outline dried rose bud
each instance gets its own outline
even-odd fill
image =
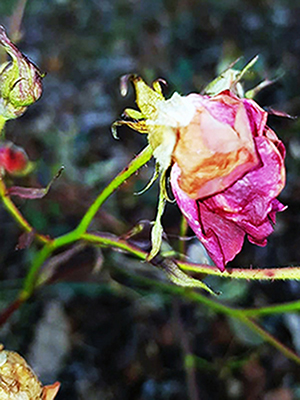
[[[10,174],[18,175],[23,173],[27,170],[29,163],[28,157],[24,150],[20,147],[16,146],[10,142],[0,143],[0,167]]]
[[[23,54],[17,48],[9,39],[6,34],[4,28],[0,25],[0,43],[12,59],[10,62],[5,63],[0,66],[0,115],[6,120],[16,118],[23,114],[28,106],[32,104],[39,99],[42,93],[42,79],[43,75],[37,67]]]
[[[14,352],[3,350],[3,346],[1,344],[0,351],[0,400],[53,400],[58,392],[59,386],[58,382],[52,385],[43,387],[40,381],[26,362],[20,355]]]

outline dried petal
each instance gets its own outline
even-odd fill
[[[11,195],[13,195],[28,199],[40,199],[46,196],[55,180],[59,178],[61,174],[65,167],[61,167],[57,174],[56,174],[45,188],[38,188],[24,187],[16,186],[10,187],[7,191],[7,195],[13,196]]]
[[[0,400],[53,400],[57,393],[59,388],[59,383],[57,382],[52,385],[43,387],[40,381],[26,362],[20,355],[14,352],[3,350],[3,346],[1,346],[0,351]]]

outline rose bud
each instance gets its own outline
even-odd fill
[[[0,143],[0,167],[10,174],[17,175],[25,173],[27,170],[30,162],[27,155],[24,150],[20,147],[16,146],[10,142]]]
[[[2,344],[0,347],[0,396],[1,400],[54,400],[59,389],[60,384],[57,381],[55,384],[43,387],[35,374],[23,358],[18,353],[4,350]]]
[[[4,28],[0,25],[0,43],[4,48],[11,58],[10,62],[5,63],[0,66],[0,113],[5,120],[16,118],[23,114],[28,106],[32,104],[39,99],[42,93],[42,81],[43,75],[35,65],[23,54],[17,48],[9,39],[6,34]]]

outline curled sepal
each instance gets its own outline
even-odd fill
[[[232,68],[237,61],[232,64],[223,72],[208,85],[205,88],[203,92],[208,95],[213,96],[217,95],[225,90],[229,90],[240,97],[244,97],[244,91],[242,85],[239,83],[244,76],[253,66],[258,60],[258,56],[256,56],[241,70]]]
[[[173,260],[169,259],[166,259],[161,263],[159,265],[162,269],[170,280],[175,284],[179,286],[193,288],[200,288],[205,290],[213,295],[219,295],[219,293],[215,291],[202,281],[198,279],[192,277],[183,272]]]
[[[117,121],[112,124],[111,129],[112,134],[115,139],[118,139],[117,128],[118,127],[124,125],[125,125],[141,133],[147,134],[148,133],[148,129],[146,125],[144,120],[137,121],[127,121],[123,120],[121,121]],[[131,109],[127,109],[128,112]],[[132,110],[130,111],[134,111],[136,110]]]
[[[42,79],[44,75],[25,55],[21,53],[15,45],[11,42],[7,36],[4,28],[0,25],[0,43],[5,49],[11,58],[10,62],[5,63],[0,66],[0,115],[6,120],[17,118],[24,113],[27,107],[39,99],[42,93]]]
[[[125,109],[122,116],[125,117],[130,118],[134,120],[138,120],[143,119],[143,115],[140,111],[133,109],[128,108],[126,109]]]
[[[122,115],[124,119],[120,121],[116,121],[112,126],[112,131],[114,138],[118,138],[116,130],[118,126],[126,125],[134,130],[145,134],[149,133],[149,127],[147,123],[147,119],[154,119],[157,114],[157,107],[158,103],[164,100],[159,81],[155,81],[152,88],[145,83],[142,78],[136,75],[124,75],[120,80],[120,90],[122,96],[126,96],[128,89],[128,82],[132,82],[134,86],[136,94],[136,102],[141,111],[130,109],[125,109]]]
[[[281,79],[283,75],[282,73],[278,75],[278,76],[271,80],[270,79],[266,79],[261,82],[253,88],[249,90],[246,92],[244,97],[248,99],[253,99],[260,91],[269,86],[272,85],[280,79]]]
[[[167,189],[167,176],[168,170],[165,170],[161,172],[160,179],[160,191],[162,192],[162,196],[166,199],[165,200],[171,203],[174,203],[175,201],[175,199],[171,199],[169,196]]]
[[[155,106],[159,101],[164,100],[164,97],[161,90],[160,83],[159,85],[160,80],[155,81],[152,88],[145,83],[142,78],[134,74],[129,75],[122,76],[120,83],[122,96],[125,96],[127,93],[128,82],[132,82],[135,88],[136,94],[136,102],[141,112],[145,118],[151,118],[155,112],[156,107]]]
[[[156,217],[151,233],[151,240],[152,248],[148,256],[147,257],[147,261],[151,260],[157,255],[160,250],[162,242],[163,228],[161,223],[161,219],[164,211],[166,200],[164,194],[164,190],[160,189],[158,205],[157,213]],[[160,182],[162,182],[162,177],[161,175]]]
[[[271,80],[267,79],[258,84],[258,85],[253,88],[249,90],[245,93],[245,98],[249,99],[253,99],[260,91],[267,87],[271,85],[275,82],[275,80]]]
[[[153,184],[157,179],[159,176],[159,169],[157,164],[156,163],[154,172],[150,180],[147,184],[141,191],[134,193],[136,195],[140,195],[146,192]]]
[[[49,191],[54,181],[58,179],[65,167],[61,167],[60,169],[45,188],[34,188],[26,187],[14,186],[8,189],[6,194],[10,196],[14,195],[22,198],[29,199],[40,199],[44,197]]]

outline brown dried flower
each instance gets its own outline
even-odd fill
[[[41,383],[33,371],[23,358],[16,352],[4,350],[2,345],[0,345],[0,400],[53,400],[58,392],[60,384],[57,381],[55,384],[43,387]]]

